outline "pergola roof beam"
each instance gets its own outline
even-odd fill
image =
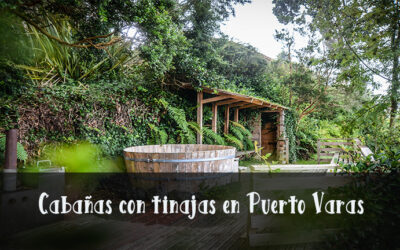
[[[266,100],[262,100],[262,99],[250,96],[245,96],[247,95],[231,92],[226,90],[218,89],[214,89],[207,87],[201,87],[203,92],[208,94],[217,95],[217,96],[205,99],[203,99],[202,104],[210,103],[214,103],[217,105],[223,105],[241,102],[244,105],[250,104],[254,104],[258,105],[262,107],[268,107],[272,109],[284,110],[289,108],[276,104],[274,104]],[[192,88],[194,87],[190,84],[186,84],[182,87],[194,89]],[[247,106],[242,108],[249,107]],[[228,100],[233,99],[235,100]]]
[[[238,109],[243,109],[253,107],[259,106],[260,105],[256,104],[248,103],[250,104],[246,104],[244,105],[239,107]]]
[[[202,103],[204,104],[209,103],[210,103],[223,100],[228,99],[229,99],[232,97],[228,95],[222,95],[220,96],[213,97],[211,98],[203,99]]]
[[[241,101],[240,102],[231,104],[229,105],[231,109],[232,108],[237,107],[248,104],[247,102]]]
[[[240,100],[235,99],[232,99],[228,100],[214,103],[219,106],[220,106],[224,105],[229,104],[240,102],[242,101]]]

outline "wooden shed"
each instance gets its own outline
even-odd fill
[[[233,121],[238,122],[241,110],[248,109],[258,110],[259,113],[252,122],[251,130],[253,137],[253,141],[257,141],[263,148],[262,154],[271,153],[275,156],[275,158],[288,163],[289,153],[289,146],[288,139],[286,138],[284,122],[285,112],[288,108],[259,98],[254,97],[214,88],[202,87],[202,90],[197,92],[197,122],[202,129],[203,125],[203,105],[212,105],[212,118],[211,127],[214,132],[217,132],[218,108],[224,106],[224,132],[226,135],[229,131],[229,123],[233,112]],[[197,136],[197,143],[202,145],[202,136],[199,132]],[[184,88],[194,89],[189,83]]]

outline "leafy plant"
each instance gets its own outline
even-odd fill
[[[177,132],[181,135],[181,143],[191,144],[195,144],[196,142],[196,137],[194,132],[191,128],[196,129],[194,130],[198,129],[192,122],[190,125],[186,119],[186,115],[183,109],[178,108],[174,107],[167,102],[166,100],[162,99],[161,98],[160,102],[168,112],[171,118],[175,121],[180,131]]]
[[[364,202],[367,208],[362,216],[348,216],[339,233],[327,238],[318,248],[329,249],[340,249],[344,248],[359,249],[397,249],[399,246],[399,242],[395,240],[397,236],[398,226],[400,222],[400,217],[397,215],[400,208],[400,198],[399,194],[400,186],[400,178],[399,173],[400,161],[400,152],[395,150],[390,150],[362,159],[356,163],[347,164],[342,166],[344,171],[352,175],[351,183],[339,187],[331,188],[327,191],[328,199],[337,199],[334,197],[342,197],[352,199],[351,197],[356,197]]]
[[[18,65],[18,67],[27,71],[27,75],[34,81],[43,85],[50,85],[60,82],[64,82],[68,79],[81,80],[95,76],[105,72],[110,71],[124,64],[129,59],[127,51],[130,45],[128,42],[111,46],[107,49],[108,53],[105,57],[98,61],[93,58],[89,60],[85,57],[85,49],[79,49],[63,45],[54,40],[44,35],[31,25],[26,26],[33,52],[32,61],[29,65]],[[69,43],[73,43],[75,32],[72,26],[67,20],[48,15],[45,19],[46,23],[46,31],[53,36]]]
[[[233,135],[242,142],[243,146],[244,149],[248,150],[252,150],[254,147],[254,145],[252,141],[252,136],[251,132],[247,129],[241,124],[237,122],[231,121],[230,122],[232,126],[230,126],[230,130]]]
[[[57,145],[56,147],[52,146],[49,148],[44,156],[46,159],[50,159],[53,164],[57,166],[61,166],[65,168],[67,172],[77,173],[94,172],[121,172],[121,170],[116,164],[116,163],[103,156],[102,151],[98,146],[85,142],[80,142],[78,143]]]
[[[17,142],[17,159],[24,162],[25,163],[28,157],[28,155],[23,146],[21,143]],[[0,137],[0,161],[2,161],[4,160],[4,156],[6,147],[6,137],[4,136],[2,137]]]
[[[234,136],[230,134],[224,134],[225,139],[228,143],[229,144],[230,144],[238,148],[239,149],[243,149],[243,144],[239,139]]]
[[[168,135],[164,129],[160,128],[153,124],[148,124],[151,130],[151,136],[148,141],[148,144],[166,144],[168,141]]]
[[[270,158],[272,154],[270,153],[264,154],[266,155],[262,155],[262,151],[263,147],[258,147],[258,143],[256,140],[254,143],[255,152],[258,157],[262,160],[263,160],[264,164],[268,166],[269,170],[269,172],[272,172],[271,165],[271,163],[267,160]]]
[[[359,153],[352,153],[352,157],[355,159],[348,163],[344,164],[340,164],[341,170],[346,172],[353,173],[374,173],[383,174],[394,173],[398,173],[400,166],[400,152],[395,149],[387,151],[365,157],[361,156]]]
[[[204,140],[209,144],[225,145],[226,143],[223,137],[216,133],[210,129],[206,127],[203,127],[203,132]]]

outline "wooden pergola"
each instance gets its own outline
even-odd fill
[[[234,116],[233,121],[238,122],[239,118],[240,110],[245,109],[264,109],[260,112],[277,112],[279,116],[278,137],[282,136],[284,132],[284,110],[288,109],[288,108],[265,100],[220,89],[214,89],[203,86],[201,91],[197,92],[197,122],[202,129],[203,125],[203,105],[210,104],[212,105],[212,122],[211,126],[213,131],[217,132],[218,107],[225,106],[224,127],[224,132],[226,135],[229,131],[229,125],[230,119],[229,115],[232,108],[234,111]],[[202,144],[202,133],[197,133],[197,143]],[[204,98],[204,93],[209,93],[212,97]],[[185,88],[194,88],[190,85],[184,85]]]

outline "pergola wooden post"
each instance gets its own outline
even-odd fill
[[[200,128],[200,130],[202,130],[203,124],[203,91],[201,91],[197,93],[197,122]],[[202,133],[197,133],[197,144],[202,144]]]
[[[217,127],[218,111],[218,104],[217,106],[214,102],[212,105],[212,131],[216,133],[217,133]]]
[[[236,108],[234,110],[234,122],[239,122],[239,110],[240,109]]]
[[[224,134],[228,134],[229,132],[229,124],[230,118],[229,120],[230,116],[229,118],[230,107],[228,104],[225,108],[225,115],[224,130]]]

